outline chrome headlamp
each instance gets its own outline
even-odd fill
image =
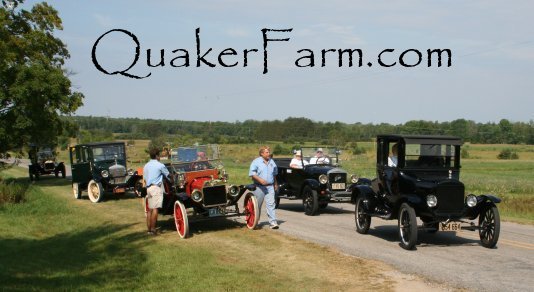
[[[202,199],[202,192],[200,190],[196,189],[191,193],[191,196],[192,200],[196,202],[200,202]]]
[[[318,181],[322,184],[326,184],[328,182],[328,178],[327,175],[323,174],[321,174],[318,179],[320,180]]]
[[[431,208],[435,207],[437,204],[437,197],[434,195],[427,195],[426,200],[427,206]]]
[[[468,194],[466,198],[466,202],[467,206],[472,208],[472,207],[476,206],[477,202],[477,197],[475,195],[471,194]]]
[[[108,170],[102,170],[101,172],[101,176],[104,178],[108,178],[109,177],[109,173]]]
[[[239,186],[233,185],[231,185],[228,189],[228,194],[233,197],[237,196],[238,195],[240,190]]]
[[[351,175],[350,180],[352,184],[353,182],[353,184],[358,182],[359,178],[358,175],[354,174],[355,175]]]

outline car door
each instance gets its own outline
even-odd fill
[[[91,174],[90,166],[87,155],[87,147],[71,147],[70,150],[71,169],[72,177],[72,181],[75,183],[82,183],[80,184],[88,183],[92,177]]]

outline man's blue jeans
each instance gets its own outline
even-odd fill
[[[260,218],[261,218],[261,210],[263,202],[265,199],[266,206],[266,210],[269,222],[271,224],[277,223],[275,212],[275,191],[273,185],[269,186],[261,186],[257,185],[254,193],[257,199]]]

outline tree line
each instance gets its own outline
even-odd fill
[[[503,119],[498,122],[479,123],[469,120],[461,119],[445,122],[415,120],[397,125],[393,125],[386,123],[374,124],[331,122],[322,122],[300,117],[290,117],[283,120],[260,121],[252,120],[229,122],[204,122],[192,121],[97,117],[89,116],[72,116],[65,118],[79,126],[78,139],[84,142],[95,141],[115,138],[128,140],[135,139],[166,140],[181,144],[193,141],[201,143],[215,143],[226,144],[253,143],[267,141],[278,141],[288,143],[300,143],[308,141],[314,141],[321,144],[340,145],[355,141],[371,141],[379,134],[447,135],[460,137],[466,142],[486,144],[534,144],[534,121],[524,122],[513,122]]]

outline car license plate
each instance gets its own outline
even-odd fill
[[[345,183],[332,183],[332,189],[345,189]]]
[[[221,216],[223,215],[220,209],[218,208],[210,208],[212,209],[208,209],[209,217],[214,217]]]
[[[125,188],[115,188],[114,190],[113,188],[113,193],[123,193],[125,192]]]
[[[461,223],[457,222],[450,222],[446,224],[442,223],[440,223],[440,227],[439,230],[442,231],[460,231],[461,229]]]

